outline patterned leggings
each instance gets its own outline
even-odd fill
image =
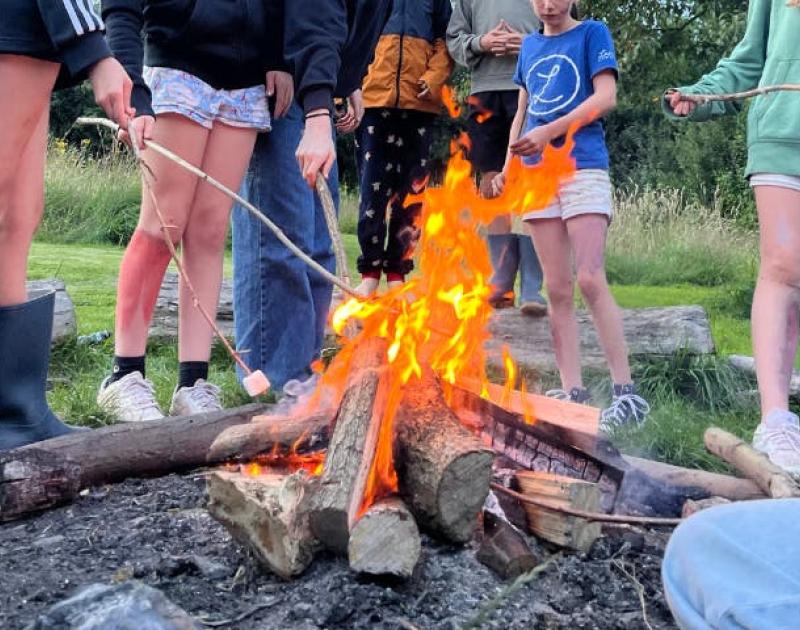
[[[380,272],[406,274],[413,268],[412,255],[420,233],[413,223],[419,213],[421,204],[414,204],[404,208],[404,200],[409,192],[419,193],[426,187],[428,175],[428,162],[434,114],[415,111],[387,108],[367,108],[356,136],[360,182],[360,196],[358,234],[361,253],[357,263],[359,273]],[[387,211],[390,207],[391,213],[387,232]]]

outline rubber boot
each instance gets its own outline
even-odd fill
[[[491,280],[492,290],[489,300],[490,305],[496,309],[513,307],[515,302],[514,295],[514,287],[519,261],[518,243],[515,234],[502,234],[496,235],[490,234],[487,238],[493,273]]]
[[[18,305],[0,307],[0,451],[11,449],[72,432],[72,428],[62,423],[48,407],[45,392],[50,351],[55,293],[50,293]]]
[[[543,274],[540,262],[534,248],[532,240],[529,236],[517,234],[519,257],[520,291],[521,295],[520,310],[522,314],[537,317],[545,316],[547,312],[547,302],[541,294],[543,279]]]

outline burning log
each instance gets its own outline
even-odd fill
[[[390,575],[403,578],[410,577],[419,559],[421,547],[420,535],[414,518],[404,503],[396,497],[389,497],[378,501],[369,507],[366,511],[355,523],[350,532],[348,547],[349,566],[356,572],[372,575]]]
[[[576,516],[566,514],[543,506],[549,503],[587,512],[597,512],[600,504],[600,491],[596,484],[566,477],[530,471],[521,471],[516,474],[524,495],[541,501],[542,505],[525,504],[529,528],[532,533],[553,543],[586,552],[601,534],[601,525]]]
[[[315,536],[326,546],[341,553],[347,553],[350,531],[360,512],[376,448],[385,405],[388,384],[385,367],[386,342],[376,337],[359,346],[354,352],[352,362],[353,368],[348,376],[346,389],[337,414],[325,461],[323,472],[309,501],[310,526]]]
[[[454,542],[466,542],[471,539],[481,509],[488,494],[494,453],[464,428],[446,403],[438,380],[430,369],[424,369],[422,380],[407,388],[395,418],[395,459],[399,482],[399,490],[422,527],[426,527]]]
[[[82,488],[119,481],[129,477],[158,475],[226,461],[229,457],[231,441],[226,438],[212,448],[218,437],[231,427],[248,423],[253,417],[269,409],[264,405],[254,404],[207,414],[138,423],[122,424],[63,436],[0,454],[0,521],[9,520],[72,500]],[[254,437],[249,450],[267,452],[277,444],[288,449],[301,443],[318,441],[322,420],[318,416],[290,421],[283,417],[265,417],[257,425],[247,425],[245,432]]]
[[[785,472],[770,461],[766,455],[757,451],[736,436],[716,427],[711,427],[705,431],[704,440],[705,445],[708,450],[733,466],[743,474],[754,481],[764,492],[773,498],[779,498],[800,497],[800,486]]]
[[[304,471],[298,471],[290,475],[266,474],[251,476],[225,471],[217,471],[208,478],[207,484],[209,495],[208,509],[212,516],[222,523],[240,543],[250,548],[261,561],[273,572],[286,579],[299,575],[309,566],[319,546],[309,529],[307,515],[302,512],[300,506],[308,489],[309,478]]]

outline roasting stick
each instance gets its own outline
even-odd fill
[[[315,186],[323,207],[323,212],[331,239],[332,240],[337,269],[342,282],[350,286],[351,284],[346,254],[344,248],[341,234],[338,224],[338,219],[334,202],[329,187],[325,178],[321,174],[317,176]]]
[[[320,265],[293,243],[280,228],[252,204],[201,170],[153,140],[146,139],[143,143],[152,150],[182,167],[217,189],[241,205],[271,230],[278,239],[295,255],[330,282],[352,297],[360,298],[359,294],[348,284]],[[104,118],[82,117],[77,119],[76,124],[83,125],[99,125],[110,129],[115,132],[119,130],[119,126],[112,121]],[[137,148],[135,153],[139,153]]]
[[[800,84],[781,84],[777,85],[764,86],[746,91],[727,94],[689,94],[680,92],[681,101],[687,101],[702,105],[711,101],[726,102],[737,101],[781,91],[796,91],[800,92]],[[667,96],[680,90],[673,88],[666,91]]]

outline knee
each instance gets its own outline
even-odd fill
[[[184,230],[184,243],[186,247],[190,247],[193,251],[214,252],[221,251],[224,247],[228,224],[227,219],[227,212],[222,219],[213,216],[209,213],[197,213]]]
[[[605,273],[602,269],[592,270],[579,268],[577,272],[577,282],[583,297],[588,304],[595,304],[606,290],[607,285]]]
[[[777,248],[762,258],[760,273],[761,277],[775,283],[794,288],[800,288],[800,258],[796,253],[783,248]]]
[[[12,204],[0,202],[0,238],[8,244],[14,244],[27,243],[31,240],[42,217],[42,211],[38,208],[25,208],[21,211]]]
[[[574,287],[571,278],[563,278],[555,281],[547,280],[547,292],[549,301],[553,309],[558,310],[566,308],[572,308],[574,299]]]

